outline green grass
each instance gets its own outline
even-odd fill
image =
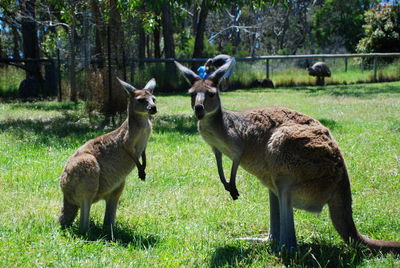
[[[18,95],[18,90],[20,82],[24,79],[25,79],[25,75],[23,71],[22,70],[12,66],[8,66],[7,68],[0,68],[0,97],[4,97],[8,98],[13,97],[17,97]]]
[[[129,175],[118,211],[114,242],[106,240],[101,231],[105,202],[94,204],[91,215],[92,231],[86,238],[78,235],[76,222],[71,229],[61,231],[56,221],[61,204],[62,195],[58,183],[58,178],[68,157],[85,141],[110,130],[101,116],[86,117],[83,104],[47,102],[29,103],[14,102],[0,103],[0,267],[41,266],[74,267],[130,266],[139,267],[279,267],[285,266],[304,267],[355,267],[392,267],[400,265],[400,259],[389,254],[372,255],[362,248],[354,249],[344,244],[332,226],[326,208],[318,215],[296,210],[295,219],[299,250],[293,258],[273,253],[268,243],[256,244],[236,239],[245,236],[263,237],[267,235],[269,223],[268,192],[255,177],[240,169],[238,173],[238,188],[241,196],[234,202],[219,182],[214,159],[210,149],[198,134],[190,106],[189,96],[183,95],[163,95],[157,94],[159,113],[155,116],[153,133],[148,145],[148,177],[144,183],[138,179],[136,170]],[[354,218],[361,233],[374,238],[400,241],[400,82],[342,86],[282,88],[273,90],[241,90],[222,93],[222,100],[225,108],[236,109],[273,105],[285,106],[315,117],[329,127],[340,145],[347,163],[352,183]],[[230,161],[223,159],[228,173]]]

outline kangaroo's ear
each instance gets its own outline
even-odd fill
[[[200,80],[201,80],[201,77],[199,76],[191,70],[184,66],[179,63],[180,62],[174,61],[177,67],[184,76],[187,81],[188,81],[190,85],[193,85],[195,81]]]
[[[229,59],[225,64],[220,67],[215,71],[206,79],[211,80],[212,80],[215,85],[218,85],[221,80],[228,71],[232,68],[234,63],[232,59]]]
[[[128,94],[134,93],[132,92],[136,90],[136,88],[135,88],[131,85],[129,83],[125,82],[117,77],[116,77],[117,79]]]
[[[156,86],[156,82],[155,78],[153,78],[149,81],[148,82],[144,88],[146,90],[150,91],[151,94],[153,94],[153,91]]]

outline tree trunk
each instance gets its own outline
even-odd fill
[[[233,45],[234,49],[233,53],[236,54],[238,51],[239,46],[241,41],[240,34],[240,32],[238,28],[237,28],[239,25],[238,19],[239,20],[241,13],[241,11],[237,5],[235,4],[232,8],[232,16],[233,14],[232,27],[233,25],[232,31]]]
[[[164,3],[162,7],[162,21],[163,31],[164,43],[165,57],[168,58],[175,58],[175,47],[173,35],[173,31],[170,7],[168,3]],[[175,65],[173,62],[170,62],[166,63],[166,73],[167,73],[169,77],[174,77],[176,76],[176,72]],[[168,79],[165,84],[167,88],[173,87],[172,83],[172,79]]]
[[[138,25],[138,36],[139,34],[138,43],[138,56],[140,59],[144,59],[145,57],[145,53],[146,37],[144,28],[141,22],[139,22]],[[143,68],[144,67],[144,63],[143,62],[139,62],[139,68]]]
[[[120,85],[116,78],[116,76],[124,78],[126,74],[125,64],[124,57],[125,46],[124,35],[121,23],[121,16],[117,6],[118,0],[110,0],[110,5],[109,24],[111,36],[109,36],[111,43],[111,51],[107,51],[111,54],[111,59],[116,59],[115,63],[113,62],[111,73],[111,77],[107,78],[112,80],[108,84],[112,86],[109,90],[111,94],[109,101],[108,112],[112,114],[119,112],[125,112],[127,105],[127,99],[125,91],[121,89]]]
[[[97,0],[91,0],[90,3],[90,8],[94,16],[95,20],[95,51],[96,67],[100,69],[104,68],[104,57],[105,35],[105,23],[102,17],[99,6]]]
[[[92,102],[96,103],[95,108],[104,113],[109,114],[113,114],[126,111],[127,99],[125,93],[121,88],[116,79],[116,75],[122,78],[126,75],[124,55],[125,55],[124,36],[121,26],[121,17],[117,5],[117,0],[109,0],[109,2],[100,2],[97,0],[90,0],[91,10],[94,16],[96,23],[95,27],[96,31],[96,53],[99,53],[99,59],[104,60],[105,64],[101,60],[101,64],[97,65],[98,69],[92,72],[92,78],[89,82],[91,89]],[[108,16],[108,22],[104,21],[102,14],[106,9],[102,10],[100,4],[108,4],[109,13]]]
[[[174,58],[175,56],[175,47],[173,35],[173,31],[171,15],[170,7],[168,3],[164,3],[162,7],[162,22],[163,28],[164,44],[165,54],[166,58]]]
[[[35,0],[26,0],[21,3],[22,12],[23,16],[22,21],[22,26],[23,48],[25,58],[29,58],[36,59],[40,57],[39,52],[39,47],[37,33],[37,29],[35,21]],[[20,94],[22,98],[29,97],[37,97],[40,92],[41,94],[43,87],[43,77],[41,71],[41,63],[32,61],[26,63],[26,80],[23,81],[20,86]]]
[[[160,28],[159,23],[155,28],[153,33],[154,51],[154,57],[156,58],[160,58],[161,56],[160,38]]]
[[[148,35],[147,33],[146,38],[146,48],[147,58],[152,58],[151,40],[151,35]]]
[[[76,29],[75,2],[74,0],[70,0],[70,6],[72,10],[72,20],[71,27],[69,30],[69,76],[71,92],[70,95],[70,101],[77,102],[77,94],[76,73],[76,57],[74,48],[75,46],[75,31]]]
[[[207,14],[208,16],[207,0],[203,0],[201,6],[201,10],[199,14],[199,17],[198,22],[196,26],[196,34],[194,47],[193,58],[199,58],[203,56],[204,44],[204,35],[206,24]]]

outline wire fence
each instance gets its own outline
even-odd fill
[[[75,58],[73,67],[70,58],[63,58],[59,56],[55,58],[29,59],[16,59],[0,58],[0,97],[17,96],[23,97],[24,91],[37,90],[30,88],[24,88],[23,83],[27,78],[23,69],[15,69],[11,65],[24,66],[31,62],[39,62],[42,69],[43,77],[43,89],[39,95],[56,97],[60,100],[70,100],[72,83],[74,82],[79,99],[88,100],[95,94],[106,92],[110,96],[121,89],[112,88],[116,85],[111,83],[117,75],[138,87],[142,86],[152,77],[156,78],[159,91],[164,92],[183,91],[187,89],[185,82],[176,72],[167,71],[167,65],[173,65],[173,61],[178,61],[194,69],[203,64],[207,59],[198,59],[148,58],[143,59],[129,58],[121,60],[110,58],[103,60],[97,58],[88,60],[84,58]],[[306,68],[317,61],[323,61],[329,66],[332,72],[332,76],[326,79],[326,84],[346,84],[400,80],[400,53],[374,53],[370,54],[328,54],[273,56],[245,57],[236,58],[237,63],[233,75],[230,80],[230,89],[261,87],[259,81],[266,78],[271,79],[275,87],[288,86],[302,86],[315,85],[315,78],[309,76]],[[76,81],[71,81],[72,77]]]

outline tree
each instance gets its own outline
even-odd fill
[[[36,0],[24,0],[21,4],[22,23],[21,21],[22,29],[23,45],[24,57],[34,59],[40,58],[38,37],[37,34],[36,18],[35,11]],[[41,66],[40,62],[36,61],[30,61],[25,64],[26,75],[26,79],[21,82],[19,90],[21,97],[37,97],[39,93],[43,90],[43,84],[44,80],[41,71]]]
[[[383,6],[378,6],[378,8],[374,8],[366,12],[365,17],[366,24],[363,26],[365,33],[365,37],[361,39],[357,46],[357,52],[362,53],[371,53],[378,52],[382,53],[389,52],[400,52],[400,5],[387,5]]]
[[[168,58],[175,58],[175,46],[173,34],[174,34],[173,29],[171,13],[170,3],[166,1],[162,6],[161,8],[162,16],[162,23],[163,31],[164,43],[165,57]],[[166,72],[172,75],[176,74],[175,70],[175,66],[171,61],[170,63],[166,63]]]
[[[339,50],[344,47],[347,51],[354,51],[357,44],[363,35],[362,25],[364,24],[364,12],[369,9],[374,2],[373,0],[327,0],[321,8],[316,11],[314,22],[314,29],[313,31],[315,35],[317,44],[323,49],[329,48],[335,50]]]

